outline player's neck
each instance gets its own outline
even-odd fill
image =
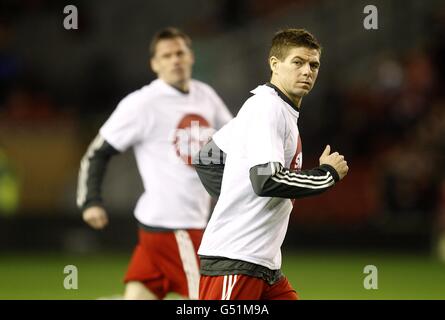
[[[178,90],[182,93],[186,94],[189,93],[189,83],[187,82],[183,83],[177,84],[171,84],[171,86]]]
[[[167,80],[162,79],[165,83],[177,90],[184,94],[188,94],[189,92],[189,81],[183,81],[176,83],[172,83],[165,81]]]
[[[298,111],[300,111],[301,101],[302,101],[302,97],[294,97],[288,94],[278,82],[273,79],[271,79],[270,82],[271,85],[273,85],[274,89],[279,90],[279,95],[283,95],[284,97],[281,98],[287,97],[286,98],[288,99],[282,99],[288,102],[285,100],[289,100],[291,102],[291,106],[295,108]]]

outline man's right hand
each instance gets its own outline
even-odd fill
[[[93,206],[88,208],[83,211],[83,220],[90,226],[95,229],[101,229],[105,227],[108,223],[108,218],[105,209],[99,206]]]
[[[330,154],[331,150],[329,145],[328,144],[319,159],[320,165],[325,164],[327,164],[333,167],[337,172],[339,176],[340,180],[341,180],[345,177],[348,172],[349,168],[346,161],[344,160],[344,156],[339,154],[338,152],[333,152],[335,153]]]

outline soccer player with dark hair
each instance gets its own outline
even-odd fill
[[[199,273],[199,259],[196,252],[209,216],[210,199],[191,163],[192,157],[209,139],[215,130],[221,127],[233,117],[223,102],[210,86],[191,78],[194,60],[190,38],[180,30],[168,27],[155,35],[150,46],[150,66],[159,78],[125,97],[100,129],[98,135],[91,144],[81,162],[78,184],[77,203],[87,224],[96,229],[101,229],[107,225],[108,220],[101,194],[101,186],[108,162],[111,157],[132,147],[145,190],[138,202],[134,213],[139,225],[139,242],[134,251],[125,278],[126,287],[124,297],[128,299],[161,299],[171,291],[192,299],[198,299]]]
[[[319,160],[320,166],[309,170],[302,170],[302,147],[298,127],[298,121],[302,99],[313,88],[319,71],[321,48],[315,37],[303,29],[287,29],[279,32],[273,38],[269,56],[271,75],[270,83],[259,86],[252,91],[253,95],[244,104],[235,118],[213,135],[212,140],[202,148],[193,161],[203,184],[212,196],[219,197],[203,237],[198,253],[201,259],[200,299],[218,299],[227,300],[250,299],[254,300],[285,299],[293,300],[298,298],[297,294],[281,271],[281,246],[286,234],[289,218],[293,205],[292,199],[319,194],[329,189],[347,174],[348,167],[344,157],[337,152],[331,153],[330,146],[326,146]]]

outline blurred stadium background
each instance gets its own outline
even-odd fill
[[[319,153],[327,143],[345,154],[351,169],[347,178],[335,189],[317,198],[297,201],[283,250],[284,271],[303,299],[445,299],[445,173],[443,169],[445,149],[445,4],[441,0],[413,1],[380,0],[370,1],[289,0],[151,1],[108,1],[2,0],[0,6],[0,299],[97,299],[121,294],[123,275],[136,238],[132,209],[142,189],[132,154],[128,153],[113,159],[105,181],[104,194],[112,222],[101,232],[91,230],[83,223],[75,206],[75,192],[78,166],[83,153],[100,126],[123,96],[153,79],[147,67],[148,43],[155,30],[172,24],[191,34],[197,59],[193,77],[211,83],[235,114],[253,87],[268,80],[266,60],[269,42],[274,32],[283,27],[305,27],[316,35],[324,47],[321,70],[315,90],[304,101],[300,124],[304,150],[304,168],[316,165]],[[79,12],[79,30],[64,30],[63,7],[76,4]],[[79,290],[64,290],[65,265],[76,265],[79,272]],[[378,30],[365,30],[363,9],[368,3],[378,7]],[[365,265],[375,265],[379,272],[378,290],[364,290]]]

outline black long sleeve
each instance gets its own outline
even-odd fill
[[[223,177],[225,160],[226,155],[216,144],[213,140],[210,140],[195,156],[192,161],[193,165],[195,168],[202,183],[209,194],[214,198],[219,197],[221,189],[222,177]]]
[[[82,211],[91,206],[96,205],[102,206],[101,186],[106,170],[109,161],[112,156],[120,152],[114,148],[99,135],[98,135],[90,145],[86,153],[82,159],[78,178],[77,199],[77,206]]]
[[[319,194],[325,191],[334,185],[339,179],[338,173],[332,166],[325,164],[310,170],[297,171],[293,171],[283,167],[280,163],[272,162],[250,168],[250,178],[254,191],[258,196],[267,197],[276,197],[294,199]]]

